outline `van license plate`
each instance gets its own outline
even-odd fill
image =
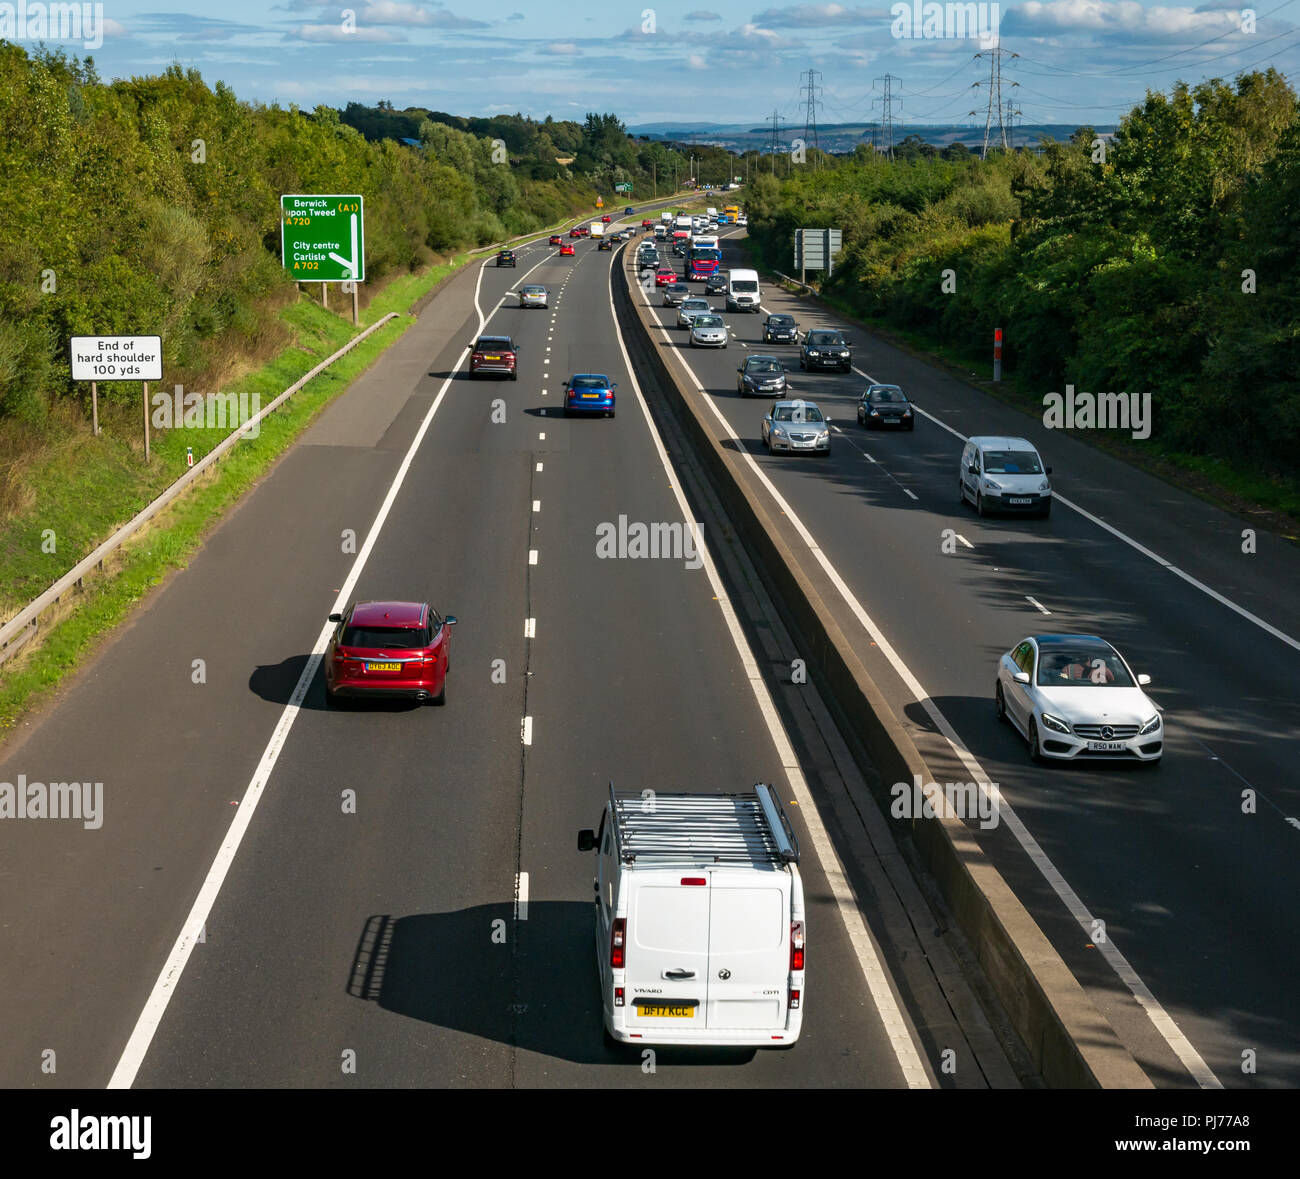
[[[641,1003],[636,1005],[640,1017],[669,1018],[694,1018],[696,1007],[688,1005],[673,1005]]]
[[[1124,743],[1120,742],[1088,741],[1088,747],[1089,751],[1109,752],[1118,751],[1122,751],[1125,747]]]
[[[1032,498],[1015,497],[1011,497],[1007,500],[1010,504],[1019,505],[1027,505],[1032,503]]]

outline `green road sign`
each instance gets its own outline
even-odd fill
[[[632,183],[619,183],[614,186],[616,192],[625,193],[632,193]]]
[[[364,281],[364,216],[363,197],[359,195],[298,195],[281,196],[283,265],[296,280],[304,281],[340,282],[349,280]]]

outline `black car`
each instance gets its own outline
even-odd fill
[[[776,357],[758,354],[747,356],[742,366],[738,370],[737,391],[741,397],[758,396],[768,396],[775,398],[782,396],[787,392],[787,383],[784,367]]]
[[[515,252],[511,250],[500,250],[496,258],[496,263],[497,267],[507,266],[512,267],[517,267],[517,258]]]
[[[815,329],[807,332],[800,350],[800,368],[805,369],[831,369],[847,372],[851,371],[852,363],[850,344],[841,331],[830,329]]]
[[[612,249],[612,241],[610,237],[601,237],[598,243],[598,250],[608,250]]]
[[[857,420],[864,428],[869,429],[884,425],[890,425],[909,430],[914,429],[915,417],[911,404],[905,393],[897,385],[870,385],[862,395],[857,406]]]
[[[706,279],[704,291],[705,295],[716,294],[726,294],[729,286],[728,273],[720,271],[716,271]]]
[[[798,343],[798,330],[797,323],[792,315],[785,314],[769,314],[764,322],[762,339],[763,343]]]

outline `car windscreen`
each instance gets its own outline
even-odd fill
[[[349,626],[344,628],[341,643],[344,647],[371,648],[390,650],[401,650],[420,649],[427,645],[426,631],[422,628],[400,627],[371,627]]]
[[[767,322],[769,326],[778,327],[788,327],[793,326],[794,321],[792,316],[784,315],[770,315]]]
[[[494,337],[480,337],[476,343],[475,350],[480,351],[500,352],[513,350],[509,339]]]
[[[571,382],[571,387],[581,389],[605,389],[609,387],[608,382],[605,378],[597,376],[581,376],[574,378]]]
[[[737,280],[733,279],[731,283],[731,290],[744,293],[753,293],[758,291],[758,284],[756,280]]]
[[[540,286],[534,286],[530,285],[523,288],[523,293],[527,295],[538,295],[545,294],[545,288]]]
[[[839,333],[826,331],[813,331],[809,333],[808,342],[811,345],[820,345],[825,346],[832,345],[842,345],[843,341]]]
[[[1032,475],[1044,473],[1037,454],[1032,451],[986,451],[984,457],[984,472],[990,474],[1016,474]]]
[[[752,373],[766,373],[779,372],[783,371],[781,366],[777,361],[769,359],[752,359],[747,361],[746,366],[746,371]]]
[[[719,250],[715,248],[697,247],[692,250],[692,259],[695,261],[720,261],[721,255]]]
[[[870,395],[871,401],[882,403],[900,403],[907,400],[900,390],[889,388],[874,389]]]
[[[667,290],[671,292],[678,293],[686,291],[689,291],[690,287],[686,283],[677,282],[667,285]]]
[[[821,422],[823,418],[818,408],[810,406],[800,407],[786,406],[777,408],[774,413],[774,420],[781,422]]]
[[[682,310],[704,310],[706,311],[710,309],[710,305],[705,299],[686,299],[682,304]]]
[[[1054,648],[1041,649],[1037,672],[1039,685],[1046,686],[1088,687],[1094,686],[1131,687],[1135,685],[1122,661],[1114,651],[1091,646],[1075,649],[1065,646],[1058,650]]]
[[[723,321],[719,316],[713,315],[696,315],[693,320],[694,327],[699,328],[714,328],[723,326]]]

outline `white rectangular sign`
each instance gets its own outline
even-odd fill
[[[111,335],[71,337],[70,342],[71,376],[74,381],[162,381],[162,351],[161,336]]]

